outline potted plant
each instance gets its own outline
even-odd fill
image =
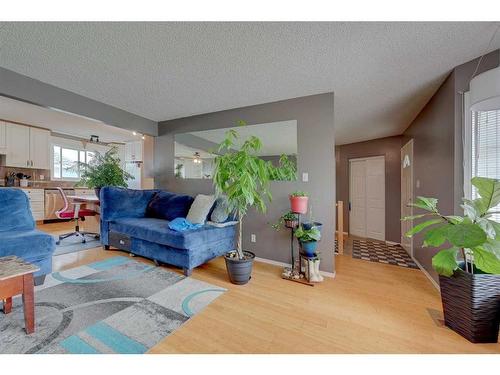
[[[302,223],[302,225],[304,228],[305,229],[312,229],[310,228],[315,227],[321,232],[323,224],[314,220],[313,215],[312,204],[309,210],[309,221],[307,222]]]
[[[278,222],[272,225],[273,228],[278,231],[284,226],[284,227],[293,229],[297,227],[298,225],[298,214],[297,214],[293,212],[289,211],[280,216],[280,217]]]
[[[81,179],[77,185],[92,188],[93,187],[98,198],[100,195],[100,189],[105,186],[128,187],[127,181],[130,179],[134,179],[134,177],[122,169],[120,164],[120,160],[117,154],[117,149],[113,147],[103,154],[95,151],[89,163],[78,162],[81,172]]]
[[[431,218],[416,225],[405,235],[410,237],[420,232],[425,232],[423,246],[434,247],[447,246],[432,258],[433,268],[438,272],[445,321],[446,325],[470,341],[477,343],[497,342],[499,330],[500,282],[500,224],[491,218],[496,206],[500,204],[500,180],[478,177],[473,177],[472,184],[477,190],[479,197],[473,200],[463,199],[464,217],[443,215],[437,209],[438,199],[432,198],[418,197],[412,206],[425,210],[426,213],[402,219],[415,219],[425,217]]]
[[[316,251],[318,242],[321,238],[321,234],[318,228],[314,227],[307,229],[302,225],[293,233],[298,240],[302,250],[304,254],[310,257],[314,256]]]
[[[302,191],[295,191],[289,196],[291,207],[291,211],[295,213],[304,214],[307,212],[308,202],[308,195],[306,192]]]
[[[283,166],[274,166],[257,155],[262,146],[260,139],[254,136],[250,136],[238,147],[235,142],[239,137],[238,132],[231,128],[225,134],[225,138],[218,147],[215,159],[213,182],[217,195],[226,195],[228,200],[228,211],[236,213],[238,220],[238,237],[236,250],[228,252],[225,256],[226,265],[231,282],[238,284],[246,284],[251,276],[252,266],[255,255],[249,251],[242,251],[242,226],[243,220],[249,208],[253,207],[262,212],[266,211],[266,200],[271,202],[272,196],[270,190],[271,177],[276,175],[275,168],[283,168]],[[239,125],[245,125],[245,121],[238,121]]]

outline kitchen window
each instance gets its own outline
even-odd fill
[[[465,132],[464,137],[464,189],[466,197],[474,199],[478,196],[476,190],[470,183],[471,178],[477,176],[500,179],[500,110],[474,112],[470,111],[469,96],[467,92],[464,97],[464,110],[465,124],[464,128]],[[492,218],[494,220],[500,222],[500,214],[494,214]]]
[[[52,156],[53,154],[52,163],[52,179],[57,180],[79,180],[81,175],[81,168],[79,163],[88,163],[94,155],[94,153],[90,151],[82,150],[55,145],[53,145]]]

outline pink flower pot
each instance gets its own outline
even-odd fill
[[[306,196],[299,196],[293,197],[295,196],[290,196],[291,211],[295,213],[305,214],[307,212],[308,202],[308,197]]]

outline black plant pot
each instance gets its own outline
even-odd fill
[[[226,253],[225,258],[226,266],[230,281],[234,284],[241,285],[247,284],[251,277],[253,262],[255,257],[254,253],[248,251],[244,251],[245,259],[241,260],[237,257],[232,258]]]
[[[439,276],[442,302],[445,321],[445,325],[461,335],[468,340],[474,343],[497,343],[499,330],[500,316],[500,275],[482,274],[469,274],[460,269],[451,277]]]

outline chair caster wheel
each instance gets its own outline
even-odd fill
[[[56,241],[56,245],[60,245],[60,241]]]
[[[83,241],[81,242],[85,244],[86,242],[86,240],[81,240]]]

